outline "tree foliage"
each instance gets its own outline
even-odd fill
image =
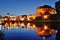
[[[40,16],[38,16],[34,19],[37,21],[42,20],[42,17]]]
[[[49,19],[52,20],[58,20],[58,18],[57,14],[53,14],[52,16],[51,14]]]
[[[59,1],[55,3],[56,12],[59,14],[60,14],[60,1]]]

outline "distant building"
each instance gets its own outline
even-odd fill
[[[27,15],[27,20],[30,20],[35,19],[35,14],[30,14],[32,15]]]

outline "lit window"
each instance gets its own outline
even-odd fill
[[[44,25],[44,28],[45,30],[49,28],[48,27],[47,25]]]
[[[23,19],[25,18],[20,18],[21,21],[25,20]]]
[[[48,15],[44,15],[43,17],[44,19],[48,19]]]
[[[28,21],[30,21],[30,18],[27,18]]]

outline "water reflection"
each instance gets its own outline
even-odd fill
[[[3,31],[0,30],[0,40],[4,40],[4,36]]]
[[[39,28],[38,26],[37,31],[38,36],[42,36],[46,37],[51,36],[55,34],[55,30],[50,28],[49,26],[45,25],[41,28]]]
[[[4,23],[6,24],[2,25],[3,27],[8,29],[8,30],[12,28],[18,28],[16,27],[22,28],[26,28],[35,29],[36,27],[37,26],[33,23],[13,23],[15,24],[9,23]]]
[[[33,29],[37,31],[37,35],[40,36],[45,37],[49,37],[55,34],[56,34],[56,30],[55,27],[54,29],[55,25],[54,23],[23,23],[17,22],[19,23],[15,22],[16,23],[8,22],[10,23],[6,22],[3,26],[2,24],[3,27],[9,30],[12,28],[18,28],[16,27],[21,28],[26,28]]]

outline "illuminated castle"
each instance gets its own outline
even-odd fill
[[[55,9],[50,6],[46,5],[42,6],[37,7],[36,11],[37,15],[43,15],[46,14],[44,15],[49,14],[47,15],[51,14],[55,14]]]
[[[46,5],[42,6],[40,6],[36,8],[36,14],[30,15],[31,18],[34,19],[38,16],[41,16],[46,18],[51,15],[56,14],[56,13],[55,9],[50,6]],[[29,16],[28,15],[28,17],[29,17]]]
[[[36,8],[36,14],[27,15],[15,16],[11,16],[8,12],[7,15],[1,18],[0,17],[0,21],[6,22],[10,22],[15,21],[17,22],[20,21],[18,22],[23,21],[24,22],[29,21],[33,21],[39,16],[43,17],[42,21],[44,19],[48,19],[49,16],[57,13],[54,12],[56,12],[55,9],[50,6],[46,5],[42,5],[44,6],[40,6]]]

